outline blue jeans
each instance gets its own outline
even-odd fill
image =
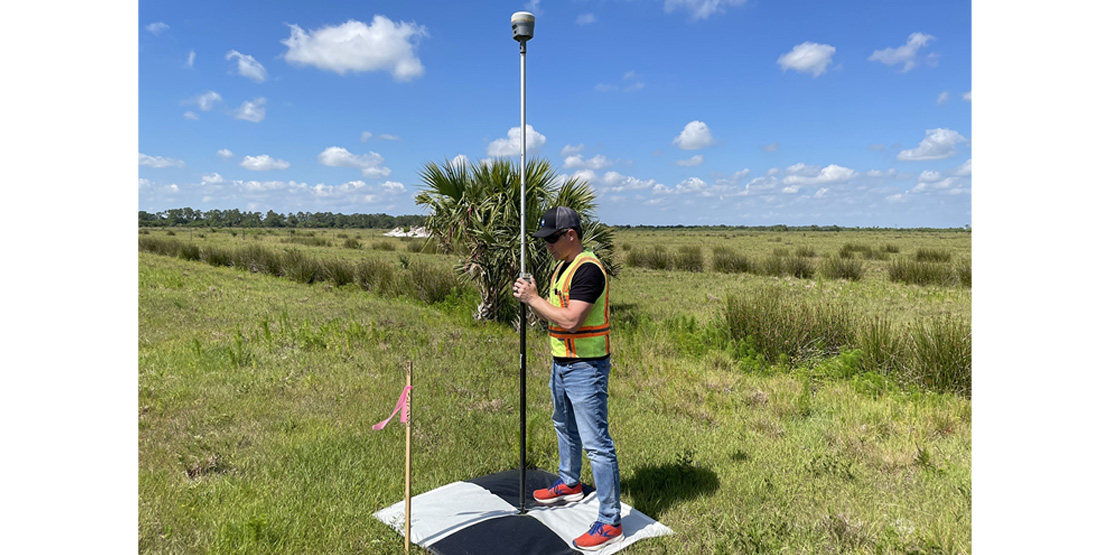
[[[598,521],[615,526],[620,523],[620,479],[614,444],[609,432],[607,403],[610,366],[609,358],[598,361],[577,361],[564,365],[553,361],[550,385],[554,407],[552,418],[557,436],[560,459],[559,474],[564,483],[572,486],[579,483],[582,464],[582,451],[584,447],[590,463],[600,505]]]

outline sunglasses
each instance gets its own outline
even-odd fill
[[[544,238],[545,241],[549,244],[553,244],[557,242],[568,230],[564,230]]]

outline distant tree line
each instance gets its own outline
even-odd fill
[[[224,210],[213,209],[202,211],[187,207],[171,209],[154,213],[139,211],[139,227],[235,227],[258,228],[348,228],[377,229],[420,226],[424,225],[426,217],[421,215],[406,215],[394,216],[386,214],[346,214],[327,212],[302,212],[282,214],[270,210],[264,214],[260,212],[242,211],[238,209]]]

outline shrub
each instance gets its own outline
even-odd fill
[[[929,262],[919,262],[903,258],[892,261],[888,268],[888,276],[890,280],[908,284],[925,285],[954,285],[956,278],[953,273],[953,269],[949,265]]]
[[[172,230],[167,230],[166,233],[167,236],[174,236],[177,234]]]
[[[232,266],[232,262],[233,258],[230,252],[218,247],[205,247],[199,251],[199,259],[213,266]]]
[[[701,246],[683,246],[678,248],[673,261],[674,268],[678,270],[694,272],[700,272],[704,270],[704,261]]]
[[[745,272],[752,273],[754,269],[752,262],[745,256],[728,247],[714,247],[711,264],[714,271],[726,273],[738,273]]]
[[[795,256],[801,257],[812,258],[817,257],[817,252],[813,248],[806,246],[800,246],[795,249]]]
[[[355,276],[355,272],[350,263],[340,259],[333,259],[320,262],[321,274],[321,279],[332,282],[337,287],[354,282]]]
[[[862,370],[887,375],[894,373],[898,368],[898,363],[904,358],[903,347],[901,336],[897,335],[891,322],[887,317],[880,315],[866,320],[856,327],[854,343],[861,353],[860,365]]]
[[[191,243],[181,244],[178,255],[182,260],[195,261],[200,259],[200,249],[198,245]]]
[[[343,245],[345,248],[354,249],[361,249],[362,245],[360,241],[354,238],[346,238]]]
[[[916,251],[915,256],[915,260],[919,262],[951,262],[951,254],[949,251],[941,249],[921,248]]]
[[[384,261],[375,259],[363,259],[356,264],[354,270],[354,282],[363,290],[381,295],[391,295],[397,293],[396,267]]]
[[[783,257],[779,256],[771,256],[764,259],[760,265],[759,269],[759,273],[769,276],[782,276],[786,274],[787,270],[787,266]]]
[[[872,249],[870,246],[857,243],[847,243],[840,248],[838,252],[840,257],[845,259],[852,258],[853,253],[860,253],[863,258],[873,258],[874,256]]]
[[[861,280],[863,273],[863,266],[862,262],[856,259],[835,257],[830,256],[822,260],[820,268],[820,273],[825,277],[831,279],[846,279],[854,281]]]
[[[233,262],[236,267],[249,271],[263,273],[270,275],[277,276],[282,276],[282,260],[280,255],[273,251],[265,248],[259,245],[250,245],[236,251]]]

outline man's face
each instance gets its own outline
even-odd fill
[[[563,230],[545,240],[546,247],[549,253],[557,260],[565,260],[568,253],[572,253],[572,241],[570,236],[572,232],[569,230]],[[548,241],[553,237],[555,238],[554,242]]]

